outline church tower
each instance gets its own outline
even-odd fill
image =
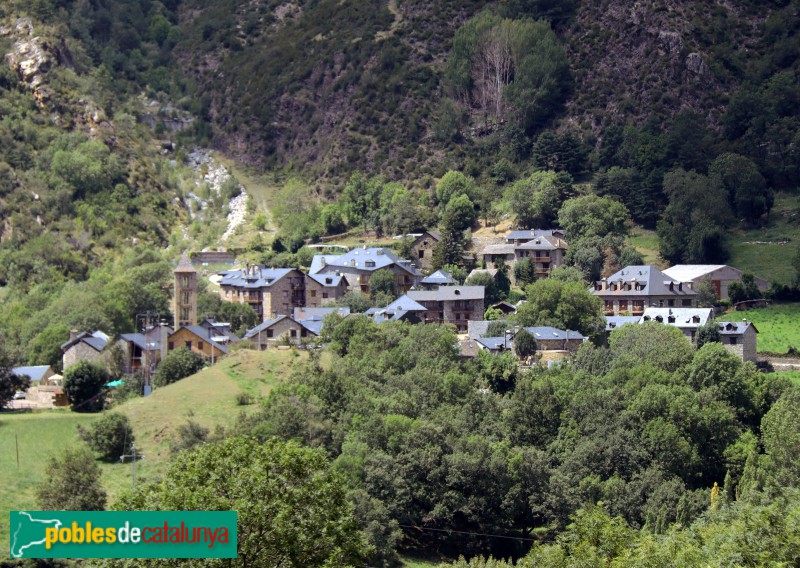
[[[175,282],[174,289],[174,305],[173,305],[175,329],[177,330],[180,326],[197,325],[197,272],[193,266],[186,252],[184,250],[177,267],[174,271]]]

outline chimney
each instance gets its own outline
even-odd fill
[[[607,289],[607,280],[606,278],[602,278],[601,281],[601,291],[606,291]]]
[[[161,324],[159,327],[159,343],[161,359],[162,361],[166,358],[168,350],[168,329],[165,325]]]
[[[323,256],[325,255],[321,256],[321,266],[324,267],[328,264],[327,263],[325,256]]]
[[[74,341],[76,339],[80,332],[76,329],[72,329],[71,331],[70,329],[70,341]]]

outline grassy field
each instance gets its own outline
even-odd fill
[[[777,376],[788,378],[792,381],[794,385],[800,386],[800,371],[787,371],[783,372],[776,373]]]
[[[638,250],[643,256],[646,264],[654,265],[658,267],[664,265],[659,256],[659,241],[655,231],[645,229],[640,227],[635,227],[628,239],[628,243]]]
[[[735,231],[731,237],[731,257],[728,264],[753,273],[768,280],[789,284],[794,276],[790,260],[800,242],[800,195],[781,193],[776,195],[774,204],[768,223],[765,227],[748,231]],[[783,241],[789,241],[788,244],[777,244]]]
[[[777,304],[765,308],[731,312],[717,318],[721,321],[739,321],[746,319],[753,322],[759,331],[758,340],[758,352],[767,353],[786,354],[790,345],[800,350],[800,303],[792,304]]]
[[[288,350],[272,350],[267,352],[239,351],[224,359],[215,366],[174,384],[154,391],[149,397],[130,400],[113,409],[127,415],[132,423],[138,451],[146,457],[137,463],[137,476],[139,480],[156,478],[164,472],[169,456],[169,446],[176,429],[189,418],[210,429],[218,424],[229,425],[243,411],[248,412],[258,408],[257,404],[239,406],[235,398],[238,393],[247,391],[256,401],[288,374],[295,363],[306,358],[305,353]],[[45,468],[48,458],[59,453],[65,447],[79,443],[76,434],[76,425],[89,426],[100,414],[74,414],[66,409],[19,414],[0,414],[0,494],[0,530],[1,556],[8,542],[8,511],[36,507],[35,486],[45,479]],[[131,464],[101,463],[102,481],[111,502],[123,491],[131,487]],[[16,466],[15,432],[19,441],[20,467]]]

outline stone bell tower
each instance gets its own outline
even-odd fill
[[[174,322],[176,331],[180,326],[197,325],[197,272],[193,266],[186,252],[184,251],[174,272],[174,298],[173,302]]]

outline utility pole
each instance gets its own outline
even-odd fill
[[[145,379],[144,394],[146,395],[150,393],[152,389],[151,384],[151,343],[148,335],[148,331],[154,329],[154,327],[160,320],[160,315],[155,312],[148,311],[136,316],[137,329],[141,329],[145,339],[144,366],[144,381]],[[141,321],[141,327],[139,324]]]
[[[145,455],[137,454],[136,450],[135,443],[131,443],[131,454],[125,454],[120,457],[120,461],[124,463],[126,458],[132,458],[132,489],[135,489],[136,483],[136,464],[138,459],[144,459]]]

